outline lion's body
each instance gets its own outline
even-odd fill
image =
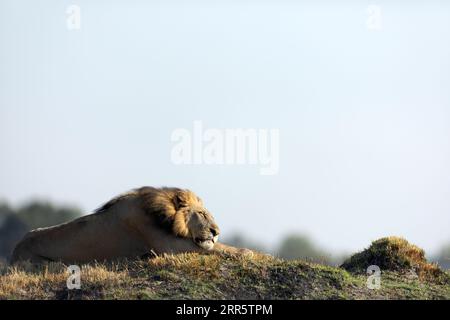
[[[215,228],[219,232],[212,217],[203,213],[206,222],[194,226],[188,225],[187,215],[194,210],[203,210],[203,205],[200,199],[191,191],[172,188],[158,188],[144,187],[122,195],[111,200],[93,214],[82,217],[67,223],[51,227],[34,230],[28,233],[16,247],[13,253],[12,262],[27,260],[34,262],[53,261],[61,261],[67,263],[82,263],[91,261],[112,260],[125,257],[134,258],[148,254],[152,251],[157,254],[168,253],[197,252],[206,252],[211,248],[210,243],[224,250],[233,248],[216,243],[217,235],[213,240],[204,236],[198,241],[202,246],[192,240]],[[184,201],[180,205],[177,201]]]

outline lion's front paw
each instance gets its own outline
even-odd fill
[[[238,248],[226,245],[219,243],[217,243],[214,248],[214,252],[221,255],[228,256],[240,257],[251,258],[254,256],[254,252],[252,250],[244,248]]]
[[[251,250],[244,248],[233,248],[233,250],[226,250],[222,252],[225,253],[223,254],[232,256],[236,258],[251,258],[254,256],[254,252]]]

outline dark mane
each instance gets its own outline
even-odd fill
[[[149,218],[158,226],[169,233],[173,233],[174,222],[175,216],[178,209],[182,204],[189,203],[192,201],[200,201],[200,199],[192,192],[186,189],[167,187],[157,188],[145,186],[140,188],[134,189],[113,198],[94,211],[94,214],[101,214],[105,213],[120,202],[129,199],[134,198],[138,200],[141,207]]]
[[[170,233],[172,232],[173,222],[173,215],[175,212],[175,208],[173,207],[173,213],[168,212],[168,208],[173,206],[173,196],[182,189],[176,188],[164,187],[160,188],[148,187],[143,187],[136,190],[144,203],[142,203],[145,213],[153,219],[154,223],[159,226],[166,231]]]

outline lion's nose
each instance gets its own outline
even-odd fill
[[[210,231],[213,236],[217,236],[220,232],[218,228],[210,228]]]

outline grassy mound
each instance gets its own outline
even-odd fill
[[[342,268],[354,273],[365,274],[367,269],[371,265],[376,265],[380,268],[382,272],[387,271],[392,271],[403,274],[409,273],[416,274],[422,280],[433,281],[437,282],[448,281],[448,276],[435,264],[428,263],[426,259],[424,250],[410,243],[404,239],[399,237],[386,237],[375,241],[366,249],[352,256],[342,264]]]
[[[287,261],[268,256],[258,255],[251,259],[227,256],[183,254],[174,256],[170,255],[146,260],[128,261],[112,264],[93,264],[81,266],[81,290],[68,290],[66,284],[68,274],[65,266],[61,264],[52,264],[41,266],[36,266],[25,264],[15,267],[4,267],[0,272],[0,299],[450,299],[450,284],[427,282],[408,278],[394,272],[387,272],[382,274],[382,285],[378,291],[367,288],[367,275],[349,273],[343,269],[320,265],[297,260]]]

